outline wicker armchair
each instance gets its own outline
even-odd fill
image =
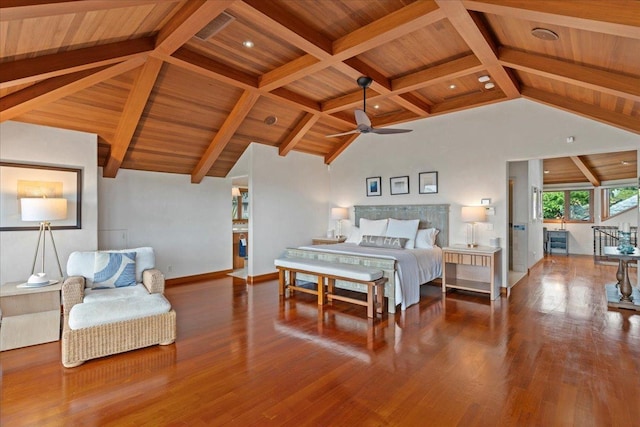
[[[176,337],[176,314],[164,296],[164,276],[159,270],[152,268],[155,260],[151,247],[127,250],[139,254],[140,261],[136,266],[136,279],[140,278],[141,284],[124,288],[102,289],[92,289],[87,286],[93,278],[93,258],[96,252],[76,252],[72,253],[67,264],[67,272],[69,276],[62,285],[63,318],[62,349],[62,365],[69,368],[77,366],[90,359],[111,355],[157,344],[166,345],[173,343]],[[76,320],[82,314],[89,319],[95,310],[97,319],[96,324],[83,325]]]

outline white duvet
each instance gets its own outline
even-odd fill
[[[394,259],[398,262],[395,275],[395,298],[396,304],[400,304],[402,310],[420,301],[420,285],[442,276],[442,249],[436,246],[430,249],[392,249],[372,247],[365,247],[352,243],[342,243],[342,244],[310,246],[304,246],[299,249],[311,250],[321,252],[342,253],[352,255],[362,255],[380,258]]]

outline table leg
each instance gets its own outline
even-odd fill
[[[619,263],[618,268],[616,274],[617,283],[618,287],[621,287],[624,280],[625,274],[625,265],[622,259],[619,259]]]
[[[631,298],[632,290],[628,273],[628,265],[627,261],[620,260],[620,264],[623,264],[623,278],[621,282],[619,279],[620,287],[620,291],[622,295],[620,302],[632,302],[632,296]]]

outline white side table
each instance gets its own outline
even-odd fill
[[[24,282],[16,282],[3,284],[0,288],[0,307],[2,314],[0,329],[0,351],[60,340],[61,312],[61,281],[52,285],[34,288],[21,288],[17,286]]]

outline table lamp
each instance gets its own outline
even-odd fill
[[[463,206],[461,212],[462,221],[467,223],[467,247],[477,247],[478,245],[475,239],[475,227],[476,223],[483,222],[486,220],[486,210],[484,206]],[[469,234],[469,229],[471,230]]]
[[[50,221],[66,219],[67,215],[67,200],[63,198],[41,198],[21,198],[21,217],[22,221],[40,221],[38,240],[33,262],[31,274],[26,285],[36,287],[49,285],[50,281],[45,272],[45,255],[46,231],[48,231],[56,258],[61,279],[63,275],[50,224]],[[41,241],[42,241],[42,263],[41,272],[35,273],[35,268]]]
[[[349,218],[348,208],[337,207],[331,209],[331,219],[336,221],[337,231],[336,238],[341,238],[341,221]]]

